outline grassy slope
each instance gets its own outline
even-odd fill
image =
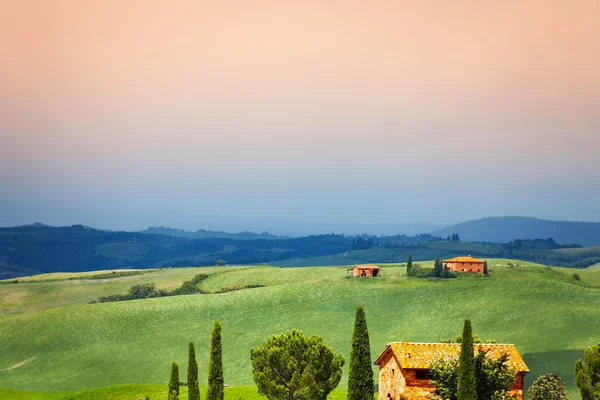
[[[105,279],[94,279],[70,280],[69,278],[107,273],[113,270],[82,273],[52,273],[23,278],[18,278],[19,284],[7,283],[0,284],[0,315],[25,312],[69,306],[87,304],[101,296],[112,294],[125,294],[132,285],[154,282],[159,289],[172,289],[180,286],[182,282],[189,279],[199,273],[210,273],[216,271],[215,267],[205,268],[177,268],[157,270],[134,276]]]
[[[19,391],[4,389],[0,389],[0,398],[4,400],[104,400],[108,399],[115,400],[136,400],[147,396],[153,400],[167,400],[167,390],[166,385],[159,385],[127,384],[125,385],[115,385],[72,393],[44,392]],[[266,398],[258,394],[255,386],[239,386],[225,389],[225,399],[230,400],[237,400],[241,398],[245,400],[263,400]],[[337,389],[332,392],[328,398],[331,400],[345,400],[347,396],[346,390]],[[180,393],[179,400],[187,400],[187,387],[180,387]],[[206,398],[206,389],[204,386],[201,390],[201,398]]]
[[[519,267],[506,267],[507,260],[488,260],[493,275],[488,278],[473,276],[439,282],[410,279],[399,275],[405,271],[400,267],[385,267],[383,279],[345,279],[345,268],[309,268],[287,269],[267,267],[164,270],[144,275],[115,279],[110,285],[123,290],[142,280],[179,283],[198,272],[219,271],[200,285],[209,291],[233,284],[262,284],[268,287],[215,295],[193,295],[104,304],[86,304],[92,292],[105,292],[92,280],[0,285],[0,304],[5,314],[0,316],[0,370],[30,359],[20,367],[0,372],[0,387],[28,390],[68,392],[124,383],[149,384],[167,382],[170,361],[177,360],[184,372],[188,340],[196,342],[201,380],[206,377],[210,329],[214,319],[220,319],[224,327],[225,381],[234,385],[252,385],[249,349],[259,345],[270,335],[294,328],[323,336],[325,341],[348,358],[355,305],[364,304],[367,313],[373,358],[392,340],[434,341],[458,335],[464,317],[473,318],[475,331],[479,336],[516,344],[532,371],[529,382],[543,372],[556,372],[565,378],[573,395],[573,362],[582,356],[583,349],[596,343],[600,329],[600,269],[578,270],[582,282],[572,279],[573,270],[539,267],[518,261]],[[20,302],[12,303],[11,314],[7,314],[6,299],[22,291]],[[44,287],[48,298],[44,303],[37,300],[36,285]],[[68,298],[76,306],[62,307]],[[340,387],[346,387],[346,370]]]

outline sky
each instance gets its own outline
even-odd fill
[[[61,225],[84,223],[103,228],[142,229],[145,224],[172,226],[192,218],[199,229],[204,215],[218,229],[218,219],[380,224],[422,223],[447,224],[488,216],[519,215],[568,220],[600,221],[600,29],[598,0],[430,0],[410,1],[164,0],[0,0],[0,226],[39,222]]]

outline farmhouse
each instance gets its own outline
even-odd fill
[[[376,277],[380,275],[380,269],[378,266],[370,265],[357,265],[352,269],[348,269],[348,275],[354,277]]]
[[[424,343],[394,342],[389,344],[375,362],[379,367],[379,383],[378,400],[399,400],[401,395],[407,400],[428,400],[436,388],[429,382],[429,373],[431,364],[442,359],[447,361],[458,359],[460,354],[460,344],[438,343]],[[515,382],[509,394],[523,400],[523,384],[524,376],[529,370],[513,344],[474,344],[474,351],[479,349],[487,352],[487,357],[497,358],[504,354],[508,354],[507,365],[517,371]]]
[[[464,257],[458,257],[446,260],[443,260],[443,264],[447,269],[451,271],[464,272],[469,272],[484,273],[484,261],[474,258],[470,256]]]

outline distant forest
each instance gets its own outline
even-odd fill
[[[352,264],[356,262],[405,262],[408,255],[412,255],[415,261],[469,254],[482,257],[507,257],[581,268],[592,265],[600,253],[600,248],[584,248],[578,244],[561,245],[552,239],[516,239],[501,244],[464,242],[458,233],[451,233],[448,238],[426,234],[416,235],[376,236],[370,235],[350,236],[331,234],[295,238],[273,236],[267,232],[256,234],[249,232],[234,234],[219,232],[213,233],[206,231],[188,232],[166,228],[150,228],[143,232],[115,232],[95,229],[79,225],[67,227],[52,227],[40,224],[0,229],[0,279],[43,272],[74,272],[105,269],[148,268],[215,265],[220,262],[230,264],[250,264],[275,263],[287,260],[310,259],[326,256],[336,256],[339,264]]]

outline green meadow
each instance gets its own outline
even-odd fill
[[[188,341],[195,341],[201,384],[206,382],[210,335],[213,321],[219,319],[223,326],[223,350],[227,399],[259,399],[252,381],[249,351],[272,335],[294,328],[322,336],[326,343],[349,359],[354,312],[357,305],[363,305],[367,314],[373,361],[389,341],[434,342],[459,335],[464,317],[471,317],[477,336],[515,345],[531,369],[527,385],[542,373],[555,372],[564,378],[573,399],[579,398],[574,382],[573,365],[586,348],[600,342],[600,268],[596,266],[581,270],[555,268],[514,260],[492,259],[487,261],[491,272],[489,277],[469,275],[449,280],[426,280],[406,277],[404,265],[384,265],[382,278],[346,278],[346,267],[283,268],[262,266],[161,269],[139,275],[91,280],[87,274],[49,274],[19,279],[19,283],[0,283],[0,389],[0,399],[53,399],[134,399],[147,395],[152,399],[165,399],[170,362],[179,361],[182,381],[185,377]],[[213,292],[225,286],[254,284],[266,286],[226,293],[177,296],[110,303],[88,304],[100,296],[124,293],[134,284],[153,282],[160,288],[174,288],[199,273],[211,273],[210,277],[199,284],[202,289]],[[344,399],[347,375],[345,368],[341,384],[330,398]]]

